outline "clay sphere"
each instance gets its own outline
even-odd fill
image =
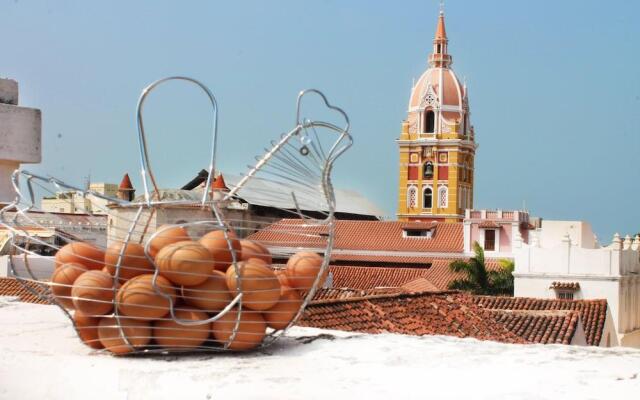
[[[116,301],[118,309],[122,314],[132,318],[145,319],[155,319],[164,317],[169,311],[170,303],[169,299],[158,293],[153,286],[153,274],[146,274],[134,277],[125,283],[119,290],[116,297]],[[176,296],[176,291],[169,280],[160,275],[156,278],[156,286],[160,292],[169,297],[175,302]]]
[[[196,348],[202,345],[209,337],[211,330],[211,322],[195,325],[183,325],[176,322],[168,316],[167,318],[153,322],[153,336],[157,344],[166,348],[172,348],[185,349]],[[196,321],[206,321],[209,317],[205,312],[195,309],[181,309],[174,312],[176,318],[181,320]]]
[[[157,267],[161,274],[172,282],[178,285],[191,286],[199,285],[208,279],[214,269],[214,262],[209,250],[197,242],[193,241],[183,241],[166,246],[156,255],[155,262]]]
[[[83,265],[75,263],[66,263],[55,269],[51,277],[51,291],[56,300],[64,307],[68,309],[73,309],[74,307],[71,295],[73,285],[77,278],[87,270]]]
[[[237,264],[243,296],[242,301],[243,306],[258,311],[266,310],[274,306],[280,297],[280,291],[281,287],[280,282],[275,274],[263,260],[252,258],[246,261],[243,261]],[[239,293],[238,286],[238,278],[236,275],[236,270],[233,266],[227,269],[226,278],[227,286],[234,296]]]
[[[182,297],[187,304],[197,307],[202,310],[210,313],[214,313],[220,311],[230,303],[232,299],[231,293],[229,291],[226,282],[226,275],[219,271],[213,271],[211,276],[204,282],[196,286],[186,287],[182,287]]]
[[[229,249],[229,242],[225,239],[224,230],[214,230],[204,235],[199,241],[203,246],[209,250],[215,262],[215,269],[221,271],[226,271],[233,261],[232,251],[235,252],[236,258],[239,261],[241,257],[241,244],[236,235],[232,230],[226,231],[231,245]]]
[[[237,333],[233,340],[228,347],[228,349],[235,350],[248,350],[257,347],[262,341],[265,335],[267,325],[261,313],[244,310],[242,311]],[[214,338],[223,345],[231,338],[238,314],[236,309],[230,311],[217,320],[212,323],[212,330]]]
[[[71,291],[72,298],[75,309],[89,315],[103,315],[108,313],[112,310],[114,295],[114,281],[110,275],[100,270],[90,270],[81,274],[75,281]]]
[[[98,326],[98,335],[101,343],[105,349],[115,354],[126,354],[146,345],[150,342],[152,330],[149,322],[124,318],[120,318],[120,322],[125,336],[132,346],[128,345],[121,334],[116,321],[115,317],[102,317]]]

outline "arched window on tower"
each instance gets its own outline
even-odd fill
[[[423,207],[424,209],[428,209],[432,208],[433,204],[433,189],[429,186],[428,186],[423,189]]]
[[[424,125],[423,123],[425,133],[434,133],[435,123],[435,113],[431,110],[427,110],[424,114]]]
[[[423,166],[423,179],[433,179],[434,170],[432,161],[427,161]]]
[[[441,208],[447,208],[448,204],[448,188],[445,186],[441,186],[438,190],[438,207]]]
[[[407,191],[407,207],[411,209],[412,208],[416,208],[417,206],[417,188],[414,186],[410,186]]]

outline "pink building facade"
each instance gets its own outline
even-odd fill
[[[533,228],[530,222],[528,212],[522,211],[488,210],[480,210],[466,209],[463,223],[464,245],[464,250],[465,254],[473,255],[473,243],[476,242],[485,250],[486,257],[513,258],[513,250],[516,246],[516,242],[521,242],[528,243],[529,235],[529,230]]]

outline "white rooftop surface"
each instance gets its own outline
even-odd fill
[[[218,354],[186,357],[146,358],[120,358],[93,353],[81,344],[61,311],[52,306],[19,303],[0,298],[0,398],[5,399],[251,399],[552,399],[621,399],[636,398],[640,392],[640,351],[626,348],[603,349],[553,345],[511,345],[439,336],[416,337],[390,334],[370,335],[302,328],[293,328],[288,337],[264,351],[245,354]]]

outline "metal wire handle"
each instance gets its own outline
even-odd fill
[[[152,83],[145,88],[143,90],[138,101],[136,110],[139,147],[139,153],[141,165],[141,172],[145,199],[147,206],[151,206],[151,198],[148,185],[147,176],[151,181],[156,196],[160,199],[160,194],[158,186],[149,161],[146,137],[144,129],[143,116],[143,111],[144,103],[149,93],[156,87],[165,82],[172,80],[180,80],[189,82],[195,84],[206,93],[210,101],[212,109],[212,142],[208,170],[208,175],[205,188],[202,199],[201,204],[204,205],[210,192],[206,188],[210,187],[212,173],[214,172],[217,140],[218,105],[214,95],[204,84],[197,80],[188,77],[178,76],[173,76],[160,79]]]

